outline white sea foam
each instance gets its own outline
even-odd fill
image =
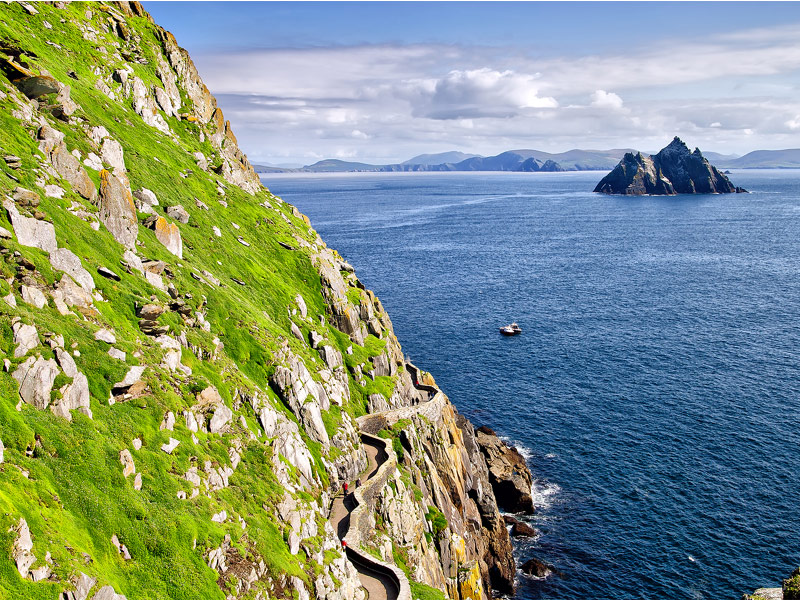
[[[542,479],[534,479],[531,488],[531,496],[534,506],[537,510],[550,507],[552,505],[554,498],[561,490],[560,486]],[[534,455],[533,451],[529,448],[506,436],[499,436],[502,441],[515,448],[528,464],[530,464]],[[545,458],[553,458],[557,455],[551,453],[546,455]]]
[[[556,457],[557,455],[554,453],[547,453],[545,456],[545,458],[552,459]]]
[[[562,488],[557,484],[540,479],[534,479],[531,486],[531,496],[534,507],[538,510],[552,506],[553,502]]]

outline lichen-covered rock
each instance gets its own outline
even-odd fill
[[[175,223],[169,223],[164,217],[158,217],[153,224],[156,238],[164,245],[167,250],[179,258],[183,259],[183,246],[180,231]]]
[[[135,464],[132,456],[129,450],[123,448],[119,455],[120,461],[123,466],[123,476],[127,478],[130,475],[136,473]]]
[[[14,81],[15,86],[30,99],[35,99],[48,94],[59,92],[59,85],[57,80],[50,76],[29,76]]]
[[[101,178],[99,216],[100,220],[119,243],[129,249],[134,249],[138,233],[138,224],[135,207],[129,187],[108,171],[104,170],[99,173]]]

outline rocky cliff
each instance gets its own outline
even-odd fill
[[[800,600],[800,566],[793,571],[789,577],[782,582],[782,587],[768,588],[760,588],[754,591],[753,594],[744,594],[741,600]]]
[[[353,267],[323,242],[303,215],[261,186],[226,119],[185,50],[136,3],[15,3],[0,6],[0,293],[0,597],[14,599],[230,598],[365,599],[365,562],[385,571],[403,598],[485,598],[494,590],[513,592],[515,570],[509,537],[493,489],[502,490],[502,467],[491,469],[472,426],[460,415],[431,378],[406,360],[381,303],[359,280]],[[387,439],[379,464],[364,440],[371,434]],[[341,497],[342,486],[360,481],[356,502]],[[354,539],[345,554],[339,529]],[[334,504],[349,512],[332,521]]]
[[[692,151],[676,136],[671,143],[655,155],[649,155],[626,153],[617,166],[597,184],[593,192],[628,195],[655,195],[741,193],[747,191],[742,188],[734,186],[724,174],[720,172],[703,157],[699,149]]]

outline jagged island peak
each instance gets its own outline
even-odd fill
[[[705,158],[697,147],[693,152],[677,135],[672,142],[655,155],[647,155],[640,153],[626,153],[616,167],[597,184],[593,192],[609,194],[634,195],[718,194],[723,193],[742,193],[747,191],[735,185]]]

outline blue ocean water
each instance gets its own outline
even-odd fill
[[[590,193],[601,173],[512,174],[500,173],[293,175],[264,176],[265,185],[307,214],[324,239],[354,265],[361,280],[378,294],[390,314],[403,349],[421,367],[431,371],[459,410],[477,425],[487,424],[528,451],[539,510],[532,522],[541,535],[518,546],[519,559],[537,556],[563,573],[543,580],[521,577],[518,597],[558,599],[735,599],[759,586],[776,584],[800,563],[800,171],[739,171],[730,178],[753,193],[744,195],[624,198]],[[525,329],[521,337],[502,338],[497,327],[513,320]]]

